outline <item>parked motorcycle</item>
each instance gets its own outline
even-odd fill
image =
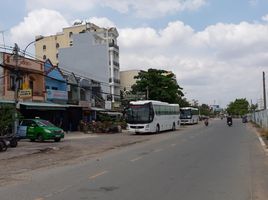
[[[10,144],[9,140],[5,139],[7,138],[0,137],[0,152],[6,151],[8,147]]]
[[[229,127],[232,126],[232,122],[230,121],[227,122],[227,123]]]

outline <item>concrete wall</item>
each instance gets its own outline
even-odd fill
[[[73,35],[73,46],[71,47],[59,49],[59,67],[69,70],[75,73],[96,81],[101,83],[102,88],[103,92],[109,93],[111,89],[107,85],[109,82],[109,65],[108,48],[107,44],[96,44],[95,39],[92,33],[85,32],[87,33],[80,33],[82,34]]]
[[[268,128],[268,110],[263,110],[261,111],[257,111],[249,115],[250,119],[254,122],[261,126],[263,128]]]
[[[1,77],[4,75],[4,71],[2,67],[0,67],[0,99],[4,98],[3,97],[4,85],[4,78]],[[3,63],[3,55],[4,54],[0,53],[0,63]]]

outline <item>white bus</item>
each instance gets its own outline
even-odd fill
[[[198,124],[199,120],[199,110],[198,108],[190,107],[182,107],[180,110],[180,114],[181,124]]]
[[[168,130],[176,130],[180,125],[180,108],[178,104],[169,104],[165,102],[149,100],[144,100],[140,101],[130,101],[126,114],[126,119],[128,124],[127,129],[132,132],[138,133],[157,132]]]

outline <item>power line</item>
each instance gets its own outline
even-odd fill
[[[110,88],[111,86],[110,82],[107,82],[95,80],[91,78],[87,77],[76,72],[75,71],[74,75],[80,77],[78,78],[82,78],[90,81],[94,81],[98,83],[103,86],[108,87]],[[43,62],[45,61],[41,60],[34,55],[31,54],[27,52],[25,52],[19,51],[22,53],[25,55],[26,55],[35,62],[40,62],[45,63]],[[61,71],[69,73],[74,73],[69,70],[63,67],[58,67]],[[0,50],[1,48],[4,49],[13,50],[13,47],[9,46],[5,46],[4,48],[0,46]],[[115,86],[121,89],[124,89],[124,87],[119,85],[120,86]],[[121,95],[113,94],[115,96],[119,96]],[[93,74],[92,74],[92,76],[97,76]],[[51,78],[53,77],[49,77],[47,78]],[[107,93],[105,94],[109,94],[111,93]],[[58,79],[55,80],[59,81]],[[4,62],[3,60],[3,62],[2,65]],[[25,59],[24,57],[23,59]]]
[[[63,83],[67,83],[65,84],[69,85],[79,88],[84,88],[82,87],[77,84],[78,85],[67,82],[69,81],[60,80],[56,78],[50,76],[43,73],[30,71],[29,73],[31,74],[35,74],[38,75],[43,76],[50,79]],[[12,72],[13,70],[1,64],[0,63],[0,67],[1,67],[8,70]],[[94,91],[95,93],[104,94],[109,94],[110,96],[110,93],[98,91]],[[90,88],[86,89],[88,90],[92,92],[93,92],[93,90],[91,86]],[[5,76],[9,76],[7,75],[5,75],[1,77],[0,78],[4,78]],[[119,96],[120,98],[120,95],[113,94],[115,95],[113,96]]]

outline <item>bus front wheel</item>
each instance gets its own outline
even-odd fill
[[[175,131],[176,127],[175,129],[175,123],[173,123],[172,127],[172,131]]]
[[[156,129],[156,133],[159,133],[160,132],[160,128],[159,124],[157,124]]]

